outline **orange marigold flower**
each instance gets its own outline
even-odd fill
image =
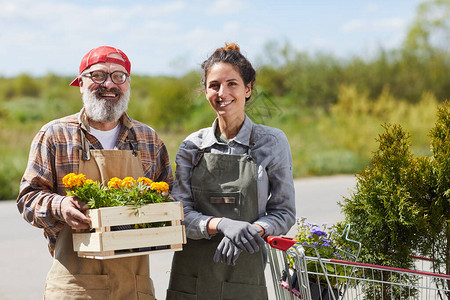
[[[161,192],[166,193],[169,191],[169,187],[168,183],[164,182],[161,182],[162,187],[161,188]]]
[[[165,182],[161,181],[163,182],[153,182],[151,186],[151,189],[157,191],[161,193],[166,192],[168,192],[169,188],[169,185]]]
[[[125,177],[122,181],[122,185],[120,186],[127,187],[131,187],[131,186],[136,184],[136,180],[132,177]]]
[[[71,188],[72,186],[72,177],[75,176],[75,173],[70,173],[66,175],[65,175],[62,180],[64,185],[65,185],[65,187]]]
[[[86,179],[85,175],[80,173],[80,174],[69,173],[63,177],[63,182],[66,187],[71,188],[76,187],[80,187],[86,183]]]
[[[93,180],[89,179],[87,179],[86,182],[86,184],[95,184],[95,182]]]
[[[108,183],[108,188],[117,188],[121,186],[122,186],[122,180],[116,177],[114,177],[110,179]]]
[[[80,173],[81,174],[76,175],[76,184],[74,184],[78,187],[80,187],[86,183],[86,179],[85,175]]]
[[[137,181],[138,181],[139,184],[141,182],[149,186],[151,185],[153,181],[150,179],[146,177],[139,177]]]

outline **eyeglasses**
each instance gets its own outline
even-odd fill
[[[115,71],[111,73],[106,72],[101,70],[97,70],[97,71],[88,72],[84,74],[81,75],[81,76],[90,78],[94,83],[99,84],[103,84],[107,79],[109,74],[113,83],[120,85],[124,83],[126,83],[125,82],[129,76],[127,73],[120,71]]]

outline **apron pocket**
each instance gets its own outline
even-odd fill
[[[212,192],[200,190],[201,189],[192,188],[194,203],[195,201],[195,209],[200,212],[206,215],[214,216],[219,217],[225,217],[233,219],[240,220],[241,218],[241,192]]]
[[[138,300],[156,300],[156,299],[153,295],[146,293],[142,293],[138,291]]]
[[[108,275],[64,275],[62,276],[57,276],[52,278],[48,278],[46,282],[45,299],[109,299],[109,280]]]
[[[152,282],[149,276],[143,275],[137,275],[135,276],[136,280],[136,284],[138,295],[138,299],[141,300],[153,300],[155,299],[154,295],[154,291]]]
[[[169,299],[177,299],[183,295],[188,298],[180,298],[181,299],[196,299],[197,289],[197,278],[191,276],[180,274],[172,273],[171,275],[169,287],[167,291],[167,295],[169,296],[169,294],[173,296],[177,295],[177,297]],[[195,298],[189,298],[190,296]]]
[[[221,299],[224,300],[238,299],[253,300],[261,300],[268,299],[267,287],[261,286],[245,284],[237,283],[223,282],[222,287],[222,295]]]

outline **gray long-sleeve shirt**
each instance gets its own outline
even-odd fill
[[[204,215],[194,209],[194,202],[190,183],[193,166],[199,147],[209,148],[211,153],[236,154],[243,154],[247,153],[252,126],[254,130],[254,145],[251,151],[252,156],[256,158],[257,164],[257,173],[258,207],[259,219],[255,223],[263,227],[265,231],[265,236],[286,234],[295,222],[295,195],[292,171],[292,160],[290,146],[286,136],[281,130],[267,126],[255,124],[246,116],[245,122],[236,137],[226,143],[221,142],[217,140],[214,133],[217,125],[217,119],[211,127],[202,129],[188,136],[181,145],[176,156],[176,180],[171,194],[178,201],[183,201],[186,231],[187,237],[193,239],[210,238],[206,227],[208,222],[213,216]]]

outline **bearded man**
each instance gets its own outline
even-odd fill
[[[83,57],[79,69],[79,74],[70,85],[79,87],[82,95],[84,106],[79,113],[52,121],[43,126],[32,142],[28,164],[20,185],[20,191],[17,201],[18,208],[25,220],[34,226],[42,228],[48,243],[50,253],[53,257],[53,264],[47,276],[44,299],[155,299],[153,286],[149,274],[149,263],[147,255],[105,260],[79,258],[73,249],[72,238],[73,230],[89,228],[89,219],[85,214],[88,206],[75,197],[67,196],[62,179],[67,173],[82,173],[89,179],[106,182],[113,177],[147,177],[154,181],[165,181],[172,187],[173,176],[167,150],[163,142],[152,128],[128,117],[126,113],[130,95],[130,75],[131,63],[123,51],[109,46],[102,46],[91,50]]]

